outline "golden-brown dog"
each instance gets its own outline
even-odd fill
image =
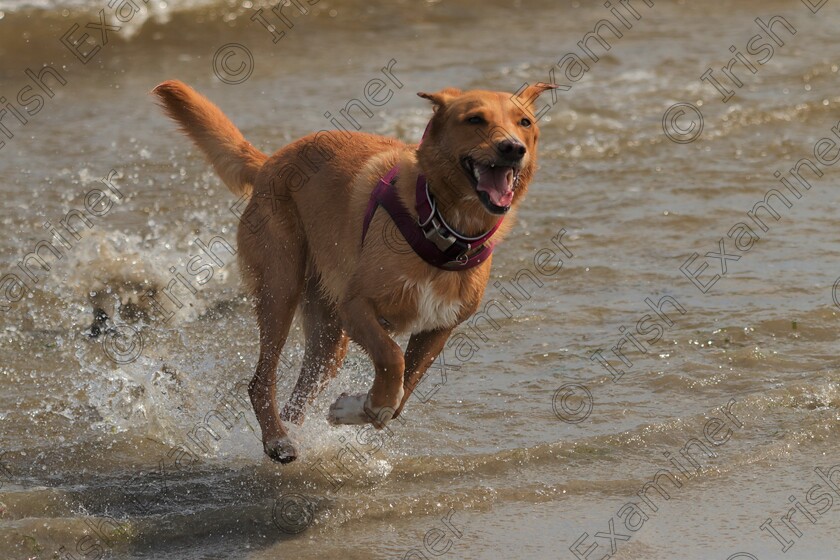
[[[367,395],[343,395],[330,407],[331,424],[373,424],[379,429],[399,414],[428,367],[437,357],[454,328],[476,311],[489,278],[491,258],[467,269],[444,269],[429,263],[416,250],[394,251],[385,240],[386,231],[393,233],[393,217],[381,209],[370,215],[370,195],[382,177],[397,165],[395,195],[416,222],[415,195],[423,176],[441,222],[466,239],[489,231],[522,200],[536,167],[536,149],[539,132],[529,105],[551,84],[534,84],[515,96],[502,92],[445,90],[432,94],[417,94],[431,101],[435,112],[420,146],[370,134],[326,130],[297,140],[269,157],[252,146],[217,106],[181,82],[168,80],[154,89],[165,110],[206,155],[232,193],[250,195],[245,215],[256,228],[241,224],[238,230],[238,255],[243,278],[254,299],[260,331],[260,355],[249,393],[261,429],[265,453],[281,463],[296,459],[296,451],[280,419],[302,424],[305,408],[337,373],[351,338],[367,352],[375,366],[375,379]],[[297,306],[301,305],[306,347],[301,373],[288,403],[279,414],[275,394],[276,370]],[[407,332],[411,334],[405,354],[390,335]],[[492,242],[498,242],[512,225],[510,217],[493,233]],[[425,237],[440,242],[434,230]]]

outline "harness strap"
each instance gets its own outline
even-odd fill
[[[396,180],[398,171],[398,167],[394,166],[385,176],[380,178],[369,199],[365,215],[362,236],[362,243],[364,242],[369,226],[377,207],[380,203],[380,200],[388,189],[394,186]]]
[[[489,230],[483,234],[475,237],[464,236],[446,224],[431,195],[424,175],[418,175],[415,188],[415,205],[419,218],[414,218],[405,207],[394,188],[398,174],[398,167],[394,166],[380,179],[370,195],[364,219],[361,242],[363,243],[377,207],[382,206],[387,212],[407,242],[418,256],[428,263],[445,270],[465,270],[476,266],[487,260],[492,253],[494,245],[490,239],[502,223],[502,218]],[[431,120],[423,133],[423,140],[428,133],[431,125]]]

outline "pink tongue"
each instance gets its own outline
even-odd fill
[[[482,191],[487,193],[492,203],[497,206],[504,207],[510,206],[513,198],[513,170],[509,167],[490,167],[478,166],[479,178],[477,190]]]

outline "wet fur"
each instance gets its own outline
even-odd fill
[[[269,157],[252,146],[216,106],[182,82],[168,80],[153,90],[166,112],[199,147],[234,194],[251,194],[238,231],[238,252],[243,281],[254,299],[260,332],[260,356],[249,394],[262,431],[265,452],[280,463],[294,460],[297,454],[282,422],[303,423],[305,405],[314,399],[341,367],[350,338],[366,350],[375,367],[375,379],[368,395],[340,397],[330,410],[331,423],[371,423],[380,428],[399,413],[424,373],[440,352],[453,329],[476,311],[488,282],[492,258],[468,271],[444,271],[428,264],[411,251],[394,251],[385,236],[393,235],[393,225],[385,210],[376,211],[363,245],[360,239],[370,192],[393,165],[400,165],[396,188],[406,208],[414,215],[415,178],[424,173],[449,225],[467,235],[476,235],[490,228],[500,218],[485,209],[461,164],[461,156],[493,162],[501,139],[514,135],[527,148],[510,211],[493,240],[499,242],[507,233],[536,168],[537,125],[522,127],[530,103],[550,85],[537,84],[524,91],[516,104],[509,93],[447,89],[434,94],[418,94],[433,102],[434,113],[428,135],[419,148],[391,138],[361,133],[324,132],[298,139]],[[275,391],[277,362],[297,308],[301,308],[306,345],[303,367],[289,402],[278,412]],[[290,169],[309,170],[309,179],[301,188],[293,188]],[[412,333],[405,354],[390,335],[405,332]],[[479,111],[486,122],[480,126],[466,122],[467,116]]]

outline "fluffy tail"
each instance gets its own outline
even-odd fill
[[[204,153],[222,180],[235,195],[250,194],[257,173],[268,157],[247,141],[236,127],[216,105],[181,81],[171,80],[160,84],[152,91],[159,99],[167,115],[178,123],[180,127]]]

